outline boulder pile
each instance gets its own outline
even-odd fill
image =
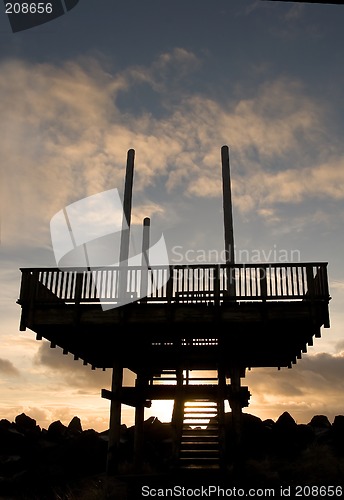
[[[47,429],[41,429],[34,419],[23,413],[15,418],[14,422],[4,419],[0,420],[0,497],[10,498],[16,490],[28,488],[33,491],[41,492],[52,488],[56,491],[68,482],[105,473],[108,441],[108,431],[98,432],[92,429],[83,430],[80,419],[76,416],[66,426],[59,420],[51,423]],[[297,424],[289,413],[285,412],[275,421],[269,419],[264,421],[253,415],[244,412],[240,448],[241,458],[249,474],[257,475],[263,479],[274,477],[277,481],[297,480],[307,482],[322,480],[325,485],[327,480],[332,482],[344,477],[344,415],[338,415],[331,424],[325,415],[315,415],[308,424]],[[174,445],[172,424],[163,423],[153,416],[144,422],[143,454],[145,470],[155,474],[167,473],[172,463]],[[122,473],[132,472],[133,463],[134,427],[121,426],[120,465]],[[226,456],[229,470],[235,454],[231,413],[225,413],[225,426]]]

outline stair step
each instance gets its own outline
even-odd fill
[[[207,422],[197,425],[197,423],[193,422],[194,423],[190,422],[191,423],[183,423],[183,427],[182,428],[186,430],[195,430],[200,432],[204,432],[206,429],[210,431],[216,430],[220,427],[216,424],[210,424]]]
[[[190,449],[194,450],[195,449],[195,445],[197,445],[203,449],[212,450],[218,450],[219,448],[219,442],[207,441],[182,441],[182,448],[183,450]]]
[[[182,434],[182,442],[188,441],[199,442],[206,442],[204,441],[211,442],[218,442],[220,438],[218,433],[216,434],[207,434],[203,436],[202,434]]]
[[[213,403],[205,404],[205,402],[198,402],[194,403],[184,403],[184,408],[217,408],[217,403]]]
[[[179,451],[179,467],[185,469],[200,468],[219,468],[220,458],[220,444],[218,414],[218,406],[217,402],[204,398],[196,398],[198,399],[184,402],[184,408],[182,428],[182,433]],[[202,379],[203,382],[208,379]]]
[[[185,431],[190,432],[188,431],[193,431],[196,433],[206,433],[204,432],[208,431],[211,433],[215,432],[213,431],[218,431],[219,427],[216,425],[210,425],[206,423],[203,423],[198,425],[194,423],[185,423],[182,428],[184,432]]]
[[[184,422],[187,420],[200,420],[204,421],[205,420],[210,423],[214,425],[216,423],[217,425],[218,421],[217,417],[210,417],[207,415],[201,415],[194,413],[196,414],[189,414],[185,416],[184,421]]]
[[[194,463],[204,464],[208,463],[210,464],[219,463],[219,458],[217,457],[184,457],[179,459],[182,464],[191,463],[189,464]]]
[[[218,443],[219,441],[219,435],[208,435],[210,434],[203,436],[186,434],[188,435],[182,435],[182,442],[201,442]]]
[[[219,448],[207,448],[203,447],[199,448],[189,447],[188,448],[184,448],[180,450],[180,455],[179,453],[180,458],[187,457],[211,457],[209,458],[218,457],[219,459],[220,451],[219,453]]]
[[[185,408],[184,411],[186,413],[199,413],[214,414],[218,414],[217,408],[212,408],[206,407],[208,408],[200,407],[188,407],[190,408]]]
[[[212,415],[215,416],[217,415],[217,411],[211,410],[201,410],[192,411],[190,408],[189,410],[185,410],[185,419],[186,417],[187,419],[186,415],[192,414],[193,415],[204,415],[208,416]]]

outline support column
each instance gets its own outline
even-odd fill
[[[242,408],[241,387],[241,383],[240,378],[244,376],[245,374],[243,370],[240,366],[233,366],[231,370],[231,383],[232,395],[230,403],[232,414],[233,445],[234,468],[237,474],[240,474],[242,466],[242,454],[241,445],[242,423]]]
[[[176,381],[177,385],[175,398],[172,416],[172,423],[174,430],[175,438],[174,449],[175,461],[179,460],[179,455],[182,433],[183,422],[184,414],[184,408],[183,385],[183,369],[179,367],[176,371]]]
[[[142,468],[143,451],[144,435],[144,413],[145,407],[144,403],[146,390],[148,386],[148,380],[146,376],[142,373],[138,373],[137,378],[135,384],[137,391],[137,395],[139,400],[135,408],[135,419],[134,442],[134,468],[136,472],[140,472]]]
[[[120,399],[123,380],[123,366],[116,360],[114,363],[112,375],[112,385],[111,389],[113,397],[110,404],[110,412],[109,435],[107,461],[107,465],[106,469],[108,475],[115,475],[118,471],[120,457],[119,456],[120,437],[121,429],[121,399]]]
[[[217,403],[218,411],[219,435],[219,443],[220,463],[220,467],[223,469],[225,465],[226,438],[225,417],[225,410],[226,388],[226,376],[224,367],[222,362],[218,368],[218,399]]]
[[[232,399],[230,403],[231,408],[232,412],[232,422],[234,434],[235,448],[240,448],[241,440],[242,412],[242,407],[240,397],[241,387],[241,383],[240,379],[241,375],[241,369],[238,367],[233,367],[231,375]]]

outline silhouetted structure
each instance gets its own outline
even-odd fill
[[[313,337],[320,337],[322,327],[329,328],[329,295],[326,263],[279,263],[235,264],[228,146],[221,148],[223,188],[226,263],[197,265],[111,267],[99,269],[22,269],[22,281],[19,302],[22,308],[20,330],[30,329],[36,332],[38,340],[45,338],[51,342],[51,347],[62,346],[64,354],[71,353],[93,368],[113,368],[112,391],[102,390],[102,396],[111,400],[108,473],[116,472],[118,463],[122,403],[135,408],[135,461],[138,469],[142,459],[144,408],[150,406],[152,400],[174,400],[173,421],[175,432],[175,466],[180,467],[197,466],[218,467],[222,465],[226,443],[224,438],[225,400],[229,402],[232,412],[233,441],[240,450],[241,416],[242,408],[248,405],[250,394],[247,387],[240,386],[248,367],[291,367],[313,343]],[[134,159],[134,150],[128,152],[124,200],[124,213],[129,229],[122,235],[121,261],[126,261],[129,242]],[[119,304],[124,272],[124,293],[135,298],[144,287],[145,297],[134,302],[103,311],[100,302]],[[135,387],[123,387],[123,368],[131,369],[136,375]],[[143,234],[143,257],[148,260],[149,234],[149,219],[145,219]],[[191,371],[197,371],[197,377],[190,376]]]

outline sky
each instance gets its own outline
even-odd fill
[[[237,262],[246,262],[259,255],[261,261],[277,262],[287,255],[291,262],[328,262],[331,329],[322,329],[322,335],[292,369],[252,369],[241,383],[248,386],[253,397],[244,412],[275,420],[286,410],[300,423],[308,423],[314,414],[325,414],[332,422],[335,415],[344,414],[344,267],[342,262],[344,251],[344,63],[344,6],[257,0],[81,0],[70,12],[48,23],[14,34],[3,9],[0,13],[0,141],[1,158],[0,199],[1,206],[0,289],[0,417],[12,420],[23,411],[45,428],[56,419],[67,425],[74,415],[80,416],[84,428],[108,429],[109,402],[100,398],[101,388],[110,388],[111,371],[92,370],[59,349],[51,349],[46,341],[36,341],[33,331],[19,332],[20,306],[16,303],[20,291],[21,267],[56,267],[50,234],[50,221],[55,214],[73,202],[115,187],[123,191],[127,150],[135,149],[133,225],[141,225],[143,217],[151,217],[152,233],[165,235],[171,263],[197,264],[220,260],[223,247],[221,145],[230,146],[234,229]],[[171,403],[154,403],[144,416],[153,415],[164,421],[170,418]],[[131,409],[123,406],[123,422],[132,426],[134,415]],[[125,383],[133,383],[129,372]]]

